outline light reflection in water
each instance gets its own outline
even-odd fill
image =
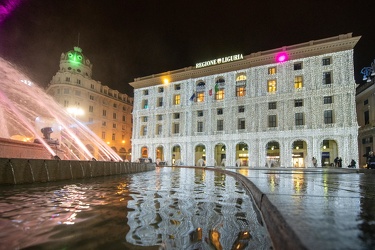
[[[267,249],[270,245],[269,239],[263,238],[266,232],[257,219],[257,213],[252,206],[251,199],[233,177],[210,171],[186,169],[177,169],[173,171],[169,168],[163,168],[154,182],[161,183],[160,187],[147,184],[141,175],[136,182],[139,194],[132,195],[134,200],[129,201],[128,207],[132,209],[128,214],[130,230],[126,237],[127,241],[137,245],[151,245],[160,244],[167,249],[249,249],[260,248]],[[250,238],[250,233],[255,236]],[[138,183],[144,183],[141,187]],[[153,197],[153,200],[145,197]],[[169,184],[166,180],[170,180]]]
[[[18,249],[30,247],[42,249],[133,249],[136,244],[138,249],[270,249],[272,245],[267,232],[262,223],[250,197],[233,177],[202,170],[171,168],[159,168],[155,171],[115,177],[95,178],[73,184],[49,183],[10,187],[0,189],[0,242],[6,244],[9,249]]]

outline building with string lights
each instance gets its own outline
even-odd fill
[[[83,55],[82,49],[78,47],[73,47],[75,49],[61,54],[59,71],[53,77],[46,91],[49,94],[59,103],[64,106],[71,115],[81,122],[87,125],[95,134],[109,145],[121,158],[130,160],[131,154],[132,116],[131,114],[133,105],[133,98],[116,90],[110,88],[93,79],[92,78],[92,64],[88,58]],[[98,149],[93,145],[85,145],[95,157],[98,153]]]
[[[358,119],[359,130],[358,134],[359,156],[359,166],[361,167],[366,165],[366,160],[368,155],[370,151],[375,151],[375,143],[373,139],[375,136],[375,109],[371,107],[375,107],[375,96],[374,98],[375,90],[375,59],[369,67],[364,67],[361,71],[363,78],[363,83],[359,84],[356,90],[356,104]]]
[[[193,66],[135,79],[130,84],[134,89],[132,160],[147,157],[160,161],[166,161],[168,165],[186,165],[270,167],[313,167],[312,157],[317,158],[317,166],[331,166],[337,157],[341,158],[344,168],[354,158],[358,163],[358,129],[356,109],[356,86],[354,78],[353,50],[360,38],[349,33],[342,35],[245,55],[239,54],[200,62]]]

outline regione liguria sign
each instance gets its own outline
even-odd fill
[[[236,55],[235,55],[219,58],[203,62],[197,63],[196,64],[196,68],[201,68],[216,65],[231,62],[243,59],[243,55],[242,54],[238,54]]]

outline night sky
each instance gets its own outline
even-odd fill
[[[356,82],[362,83],[360,71],[363,67],[370,66],[375,58],[375,1],[349,0],[341,1],[331,0],[297,1],[211,0],[191,1],[135,0],[108,0],[104,1],[90,0],[0,0],[0,56],[14,64],[27,74],[32,81],[43,87],[47,85],[59,68],[60,55],[72,49],[79,44],[84,54],[93,64],[93,78],[112,88],[133,96],[133,89],[127,84],[136,78],[196,65],[195,63],[219,57],[240,54],[246,55],[255,52],[273,49],[353,32],[353,36],[363,36],[354,50]]]

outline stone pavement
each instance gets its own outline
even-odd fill
[[[278,249],[313,249],[317,250],[346,249],[375,249],[375,170],[360,169],[316,168],[299,169],[293,168],[226,168],[226,170],[238,173],[250,180],[256,187],[250,188],[254,197],[262,197],[254,200],[264,200],[264,204],[267,204],[265,196],[277,211],[268,210],[269,217],[282,216],[288,226],[278,225],[279,221],[271,224],[266,223],[269,228],[278,227],[278,229],[295,231],[289,233],[297,237],[280,237],[289,241],[299,241],[294,245],[289,243],[285,240],[276,244]],[[270,221],[277,221],[276,217]]]

